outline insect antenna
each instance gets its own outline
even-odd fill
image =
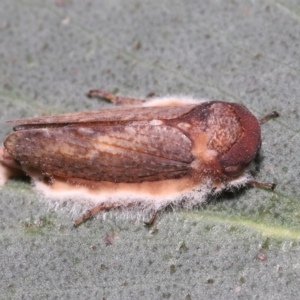
[[[262,124],[263,124],[269,120],[275,118],[279,117],[279,113],[275,111],[272,112],[265,116],[260,119],[259,118],[259,123]]]

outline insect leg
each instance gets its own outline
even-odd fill
[[[276,186],[276,184],[267,182],[261,182],[254,180],[252,180],[248,182],[248,184],[256,187],[261,187],[274,190]]]
[[[91,98],[95,97],[103,99],[106,99],[113,103],[117,105],[125,106],[136,105],[140,105],[145,102],[146,102],[146,99],[137,99],[129,97],[118,96],[111,93],[105,90],[102,90],[97,89],[93,90],[90,90],[87,94],[87,96]]]
[[[261,182],[254,180],[252,180],[247,183],[252,186],[261,187],[274,190],[276,186],[276,184],[272,183],[265,182]],[[279,117],[279,113],[275,111],[272,112],[265,116],[260,119],[259,120],[260,124],[262,124],[269,120],[273,118],[275,118]]]
[[[73,222],[74,227],[77,227],[89,219],[93,217],[98,213],[101,211],[107,211],[111,209],[123,207],[127,207],[131,206],[130,204],[123,206],[125,205],[110,203],[105,203],[107,204],[102,203],[102,204],[97,205],[90,209],[85,212]]]
[[[259,118],[259,123],[262,124],[269,120],[273,118],[275,118],[279,117],[279,113],[275,111],[272,112],[265,116],[260,119]]]
[[[152,226],[155,221],[157,217],[158,211],[155,211],[152,216],[150,220],[149,221],[145,221],[144,224],[147,226]]]

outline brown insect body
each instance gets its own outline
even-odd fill
[[[229,186],[240,186],[247,183],[252,178],[247,172],[261,145],[260,125],[256,117],[242,105],[220,101],[211,101],[200,103],[191,100],[187,105],[175,98],[168,98],[161,101],[156,99],[148,106],[126,107],[87,112],[9,121],[15,125],[14,132],[7,137],[4,142],[5,151],[2,160],[2,164],[11,167],[12,163],[19,164],[21,169],[37,180],[37,186],[43,185],[44,192],[55,191],[60,192],[72,189],[82,192],[87,191],[95,197],[93,201],[95,205],[106,202],[121,203],[113,197],[118,194],[128,204],[135,202],[144,202],[152,208],[158,209],[170,203],[187,192],[203,188],[209,182],[211,189],[218,191]],[[51,178],[50,183],[46,184],[40,180],[44,177]],[[199,196],[193,203],[204,201]]]
[[[93,181],[103,181],[132,183],[180,178],[191,175],[195,181],[200,180],[205,176],[213,176],[220,180],[225,180],[240,175],[255,156],[260,146],[260,128],[257,119],[241,105],[215,101],[195,105],[160,107],[131,108],[126,118],[121,120],[118,114],[121,110],[99,110],[97,119],[93,111],[91,117],[85,114],[83,119],[72,120],[69,115],[51,117],[25,120],[15,127],[16,131],[6,138],[4,145],[9,154],[25,168],[38,170],[45,174],[66,178],[75,178]],[[106,117],[101,121],[99,114]]]

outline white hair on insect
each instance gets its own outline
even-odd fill
[[[198,99],[190,96],[182,95],[168,95],[170,96],[160,97],[154,97],[148,100],[144,103],[141,105],[146,107],[153,106],[166,106],[173,105],[171,106],[193,104],[198,104],[203,103],[209,101],[208,99]]]
[[[33,181],[36,191],[40,194],[41,198],[49,203],[50,207],[55,209],[62,208],[67,211],[69,211],[71,216],[76,216],[85,210],[97,205],[102,204],[108,205],[112,204],[116,204],[119,208],[111,210],[114,215],[116,211],[126,217],[131,217],[133,216],[139,220],[144,218],[155,211],[159,211],[169,206],[174,210],[183,209],[191,209],[200,204],[203,204],[208,198],[208,196],[218,196],[222,191],[227,190],[231,191],[244,187],[252,178],[250,172],[245,172],[244,174],[228,183],[215,186],[210,179],[204,180],[206,181],[191,190],[165,195],[152,195],[148,193],[125,192],[122,190],[108,193],[100,190],[95,191],[83,186],[70,186],[65,183],[60,183],[59,190],[55,185],[49,185],[40,180],[34,179]],[[108,215],[106,211],[100,213],[104,219]]]

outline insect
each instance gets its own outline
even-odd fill
[[[11,176],[24,173],[31,177],[37,188],[50,198],[59,199],[72,199],[78,201],[88,201],[91,208],[74,221],[75,227],[102,211],[116,208],[137,206],[154,212],[149,224],[153,223],[157,212],[169,205],[191,207],[204,201],[208,194],[219,194],[222,190],[242,187],[250,184],[274,189],[274,184],[255,181],[252,176],[253,162],[261,146],[261,137],[260,124],[273,117],[277,117],[279,113],[273,112],[259,121],[247,108],[240,104],[221,101],[209,101],[201,102],[192,98],[176,97],[141,99],[117,96],[102,90],[91,90],[88,95],[107,99],[124,107],[101,110],[14,120],[7,122],[14,125],[14,132],[7,136],[1,149],[2,181]]]

